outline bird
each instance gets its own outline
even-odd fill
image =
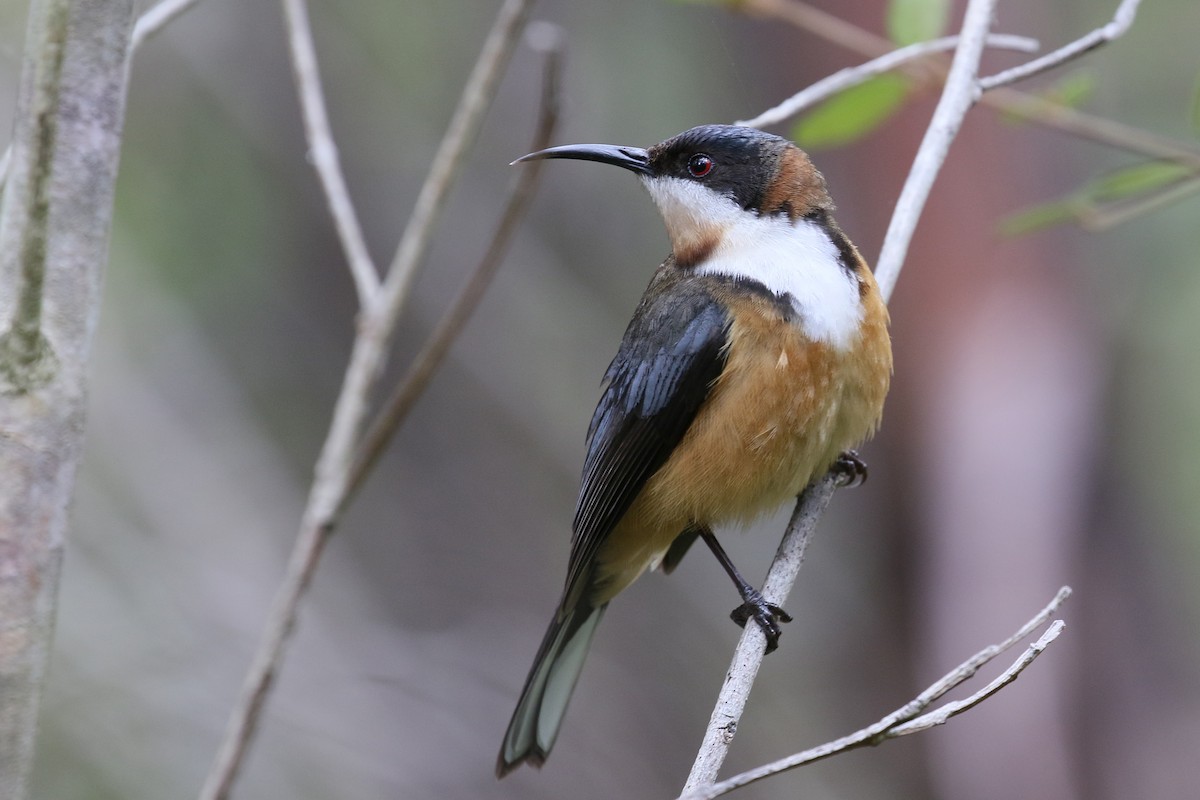
[[[552,749],[594,633],[610,601],[649,568],[671,572],[696,538],[704,541],[733,580],[743,601],[730,616],[742,627],[752,618],[766,634],[766,653],[775,650],[787,612],[769,602],[740,575],[714,535],[714,526],[749,522],[776,509],[833,468],[847,483],[865,479],[866,467],[853,448],[876,432],[893,371],[888,312],[872,272],[833,218],[834,207],[824,179],[805,152],[787,139],[749,127],[703,124],[648,148],[597,144],[562,145],[524,155],[512,164],[544,159],[595,161],[632,171],[648,191],[665,224],[672,250],[654,273],[603,379],[601,396],[590,423],[564,589],[506,731],[495,769],[500,779],[523,763],[541,768]]]

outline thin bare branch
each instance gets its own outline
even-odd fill
[[[315,50],[305,0],[282,0],[287,31],[287,36],[296,85],[301,105],[310,158],[316,170],[356,287],[360,308],[369,308],[375,300],[380,284],[377,269],[371,258],[340,166],[338,154],[330,126],[320,81]]]
[[[971,709],[1012,683],[1025,668],[1030,665],[1065,628],[1065,622],[1057,619],[1040,638],[1027,648],[1020,658],[1003,673],[978,692],[960,701],[955,701],[892,729],[885,738],[894,738],[922,731],[943,724],[951,718]]]
[[[501,11],[501,20],[508,24],[502,29],[499,23],[485,44],[479,60],[469,80],[461,102],[435,157],[428,177],[422,188],[384,282],[384,317],[394,320],[407,298],[413,279],[427,249],[438,218],[471,144],[475,138],[503,67],[512,53],[516,34],[522,28],[530,3],[526,0],[507,0]]]
[[[1200,147],[1163,136],[1113,120],[1095,116],[1046,98],[1009,88],[998,88],[984,94],[980,100],[982,104],[1041,126],[1100,144],[1116,147],[1134,153],[1200,167]]]
[[[420,195],[400,250],[406,257],[392,269],[372,307],[362,309],[359,326],[325,443],[315,468],[315,474],[300,527],[284,577],[277,591],[254,657],[216,757],[200,795],[203,800],[227,799],[245,758],[296,619],[300,605],[346,496],[364,419],[387,356],[388,344],[397,321],[407,282],[392,280],[401,265],[411,278],[426,249],[432,229],[458,167],[492,97],[528,15],[531,0],[506,0],[485,42]]]
[[[1065,624],[1059,619],[1011,665],[986,686],[966,699],[949,703],[935,710],[922,714],[931,704],[976,674],[980,668],[1030,635],[1054,615],[1071,593],[1069,587],[1063,587],[1046,607],[1004,642],[987,647],[948,673],[906,704],[875,723],[846,736],[742,773],[719,783],[699,787],[693,791],[685,791],[678,800],[709,800],[763,779],[860,747],[878,745],[885,741],[918,732],[944,723],[987,699],[1015,680],[1062,632]]]
[[[453,343],[475,310],[504,256],[511,236],[528,207],[538,183],[542,161],[534,161],[519,172],[503,214],[485,254],[429,337],[365,435],[352,471],[346,497],[348,502],[385,449],[417,400],[424,391]],[[561,72],[562,38],[559,27],[547,22],[538,22],[530,25],[528,39],[534,48],[543,52],[546,57],[538,125],[529,151],[542,150],[550,145],[560,115],[559,89]]]
[[[968,3],[961,34],[962,40],[956,52],[940,99],[899,197],[875,269],[875,276],[885,301],[889,298],[901,271],[916,226],[934,182],[965,116],[975,100],[977,77],[984,41],[993,18],[996,0],[972,0]]]
[[[1079,224],[1088,231],[1103,231],[1177,202],[1200,192],[1200,178],[1194,175],[1188,178],[1167,186],[1147,197],[1117,203],[1097,209],[1084,209],[1078,215]]]
[[[144,41],[158,32],[169,23],[196,5],[200,0],[163,0],[146,11],[137,19],[132,32],[130,46],[135,49]]]
[[[811,32],[826,40],[850,50],[871,56],[881,55],[895,47],[891,41],[828,12],[797,0],[738,0],[729,4],[737,10],[754,16],[767,17],[782,20],[794,26]]]
[[[1077,110],[1057,102],[1002,86],[984,93],[978,102],[994,109],[1019,116],[1034,124],[1102,144],[1155,158],[1168,158],[1182,163],[1200,164],[1200,147]],[[890,40],[797,0],[739,0],[735,8],[750,15],[778,19],[864,56],[873,57],[884,55],[895,47]],[[931,74],[945,76],[944,68],[920,68],[929,64],[928,60],[902,64],[899,69],[919,79]]]
[[[1059,49],[1019,66],[978,80],[979,93],[1016,82],[1057,67],[1069,61],[1079,57],[1096,48],[1119,38],[1126,33],[1134,21],[1141,0],[1123,0],[1109,23],[1070,43]]]
[[[862,83],[872,77],[892,71],[909,62],[929,55],[955,49],[960,37],[949,36],[900,48],[857,66],[841,70],[807,87],[780,104],[747,121],[739,121],[734,124],[758,128],[777,124],[814,105],[847,89]],[[987,47],[1035,53],[1039,46],[1037,40],[1027,37],[993,33],[984,40]]]
[[[738,643],[700,748],[684,787],[684,794],[714,783],[734,737],[756,676],[765,654],[765,638],[759,626],[746,624]],[[819,519],[829,504],[836,486],[834,476],[828,475],[810,486],[801,494],[766,578],[762,592],[767,602],[783,606],[803,563],[805,552]]]

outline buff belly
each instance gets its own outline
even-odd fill
[[[653,475],[600,550],[592,602],[605,603],[649,568],[658,564],[674,539],[689,525],[748,522],[794,498],[814,477],[824,473],[841,452],[858,444],[871,433],[879,422],[891,372],[891,356],[883,304],[868,306],[859,338],[845,351],[806,338],[799,327],[763,302],[738,298],[730,302],[734,315],[726,366],[699,414],[667,462]]]

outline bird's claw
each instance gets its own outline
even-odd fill
[[[868,477],[868,466],[855,450],[846,450],[839,455],[832,465],[831,470],[835,475],[839,487],[853,487],[865,483]]]
[[[773,652],[778,646],[778,640],[782,632],[780,624],[792,621],[792,616],[779,606],[768,602],[759,592],[753,590],[743,604],[732,611],[729,617],[742,628],[752,618],[759,626],[766,638],[766,653]]]

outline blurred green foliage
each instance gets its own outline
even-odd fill
[[[902,46],[936,38],[944,34],[948,23],[951,4],[948,0],[891,0],[886,10],[886,28],[889,38],[897,44]]]

